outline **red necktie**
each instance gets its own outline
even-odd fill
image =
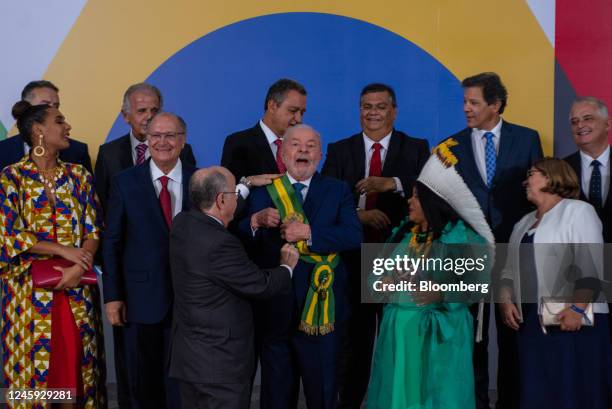
[[[284,164],[282,159],[281,152],[282,140],[278,137],[274,142],[274,143],[277,147],[276,156],[276,162],[278,167],[279,173],[284,173],[286,172],[286,168]]]
[[[167,187],[169,179],[166,175],[159,177],[162,187],[159,196],[160,205],[165,219],[169,228],[172,224],[172,214],[171,197],[169,191]]]
[[[136,159],[136,165],[139,165],[145,162],[145,153],[148,148],[148,146],[144,143],[142,143],[137,145],[135,149],[137,154]]]
[[[370,160],[369,175],[367,176],[375,176],[380,177],[382,174],[382,164],[380,150],[381,152],[382,145],[377,142],[372,145],[372,149],[375,149]],[[366,195],[366,210],[374,209],[376,207],[377,193],[371,193]]]

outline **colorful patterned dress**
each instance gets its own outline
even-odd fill
[[[37,241],[54,241],[64,245],[79,247],[85,239],[99,239],[101,226],[98,215],[92,177],[82,166],[58,161],[62,172],[56,184],[56,201],[54,209],[48,198],[34,162],[27,155],[19,162],[4,169],[0,174],[0,273],[2,285],[2,325],[3,367],[6,387],[21,388],[45,388],[49,371],[51,348],[51,327],[53,290],[33,288],[30,270],[31,260],[48,257],[27,252]],[[81,370],[85,408],[106,408],[104,351],[99,291],[98,286],[83,286],[65,290],[81,338],[83,350]],[[51,406],[35,403],[27,403],[16,407],[44,408]]]

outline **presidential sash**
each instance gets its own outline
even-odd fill
[[[309,251],[305,240],[301,240],[296,245],[302,261],[314,264],[304,307],[301,316],[299,330],[311,335],[324,335],[334,331],[335,315],[335,301],[332,286],[334,278],[334,269],[340,261],[340,256],[336,253],[325,255],[319,255]],[[267,186],[268,193],[278,210],[283,223],[295,220],[309,224],[295,191],[287,176],[286,175],[276,179]]]

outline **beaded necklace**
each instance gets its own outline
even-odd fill
[[[47,170],[40,169],[38,170],[41,181],[49,190],[51,194],[55,194],[57,181],[58,181],[61,175],[61,169],[60,165],[55,167]]]

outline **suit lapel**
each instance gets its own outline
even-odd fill
[[[317,171],[313,176],[309,187],[307,192],[306,199],[304,202],[303,207],[304,212],[309,221],[311,221],[316,218],[316,215],[320,207],[324,200],[317,200],[317,198],[322,196],[321,176]]]
[[[121,138],[121,144],[120,148],[118,152],[118,159],[120,163],[121,169],[126,169],[134,166],[134,162],[132,156],[132,149],[131,144],[130,135],[129,133]]]
[[[471,135],[471,128],[466,128],[457,138],[458,146],[454,148],[454,150],[459,158],[459,165],[463,170],[465,176],[480,185],[484,189],[488,189],[479,171],[475,160]]]
[[[278,172],[278,167],[276,161],[276,159],[273,154],[265,134],[259,123],[253,128],[255,134],[254,141],[256,148],[256,152],[262,152],[262,158],[266,164],[267,167],[271,169],[276,169]]]
[[[388,175],[388,169],[390,169],[401,151],[401,138],[394,129],[391,136],[390,141],[386,155],[382,171],[382,176],[386,177],[387,176],[394,176],[392,175]]]
[[[351,146],[353,162],[353,167],[357,182],[365,177],[365,162],[366,158],[365,147],[362,134],[357,134],[352,137]]]
[[[496,170],[494,180],[499,178],[504,169],[512,166],[512,152],[514,152],[517,141],[512,132],[511,126],[504,121],[503,120],[500,136],[500,143],[496,166]]]
[[[138,184],[145,202],[149,208],[152,214],[159,224],[167,231],[168,227],[165,220],[153,182],[151,178],[150,167],[150,158],[144,164],[137,166],[138,172]]]
[[[14,148],[16,153],[18,157],[18,162],[25,155],[24,144],[25,143],[23,139],[20,134],[18,134],[13,137],[14,143]]]
[[[572,167],[575,172],[577,176],[580,189],[580,199],[584,201],[588,201],[586,197],[585,193],[582,189],[582,169],[580,152],[578,151],[566,158],[566,162]]]
[[[190,206],[189,199],[189,192],[188,190],[190,178],[195,171],[195,168],[187,165],[181,161],[182,165],[182,187],[183,191],[182,202],[182,211],[189,210]]]

